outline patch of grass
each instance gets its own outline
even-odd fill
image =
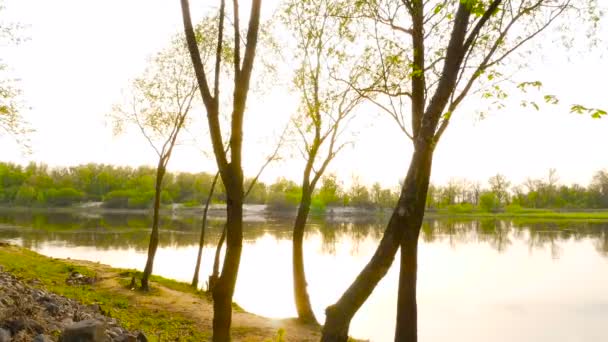
[[[200,298],[209,300],[209,294],[203,290],[193,288],[190,284],[170,279],[155,275],[151,275],[150,281],[161,285],[165,287],[176,291],[193,294]],[[126,287],[130,285],[132,277],[135,277],[137,282],[137,286],[140,286],[140,280],[142,276],[142,272],[134,269],[117,269],[120,273],[120,278],[119,282]],[[153,284],[151,284],[151,291],[148,293],[152,295],[158,294],[158,292],[154,290]]]
[[[448,206],[447,211],[452,214],[468,214],[473,213],[476,209],[472,204],[466,203],[462,203],[464,204],[457,204]]]
[[[157,283],[167,288],[180,292],[189,293],[208,301],[212,301],[210,292],[199,289],[195,289],[190,284],[159,276],[153,275],[150,278],[151,282]],[[133,276],[136,278],[137,284],[139,287],[142,274],[143,272],[131,269],[119,269],[121,277],[118,282],[126,288],[131,284],[131,280]],[[160,293],[154,289],[154,285],[151,283],[149,292],[142,292],[143,294],[152,295],[157,295]],[[237,303],[233,302],[232,305],[233,310],[237,312],[247,312],[241,307]]]
[[[482,218],[488,217],[495,218],[525,219],[548,220],[583,220],[608,221],[608,211],[583,211],[577,212],[561,211],[557,211],[545,209],[539,209],[523,208],[509,208],[509,211],[493,213],[479,211],[463,212],[458,212],[447,210],[439,210],[424,216],[431,218],[438,217],[459,217]]]
[[[280,328],[275,335],[271,341],[270,339],[263,341],[266,342],[285,342],[285,330],[281,328]]]
[[[180,315],[143,308],[139,306],[127,296],[113,291],[100,288],[94,285],[68,285],[65,281],[72,272],[78,272],[89,277],[95,277],[95,272],[85,267],[72,265],[57,259],[48,258],[23,248],[1,245],[0,250],[0,263],[5,270],[26,281],[35,279],[39,281],[42,287],[49,291],[78,301],[84,304],[97,304],[106,315],[116,318],[126,329],[143,331],[150,341],[202,341],[210,339],[210,332],[202,332],[196,327],[196,323]],[[170,281],[166,279],[159,279],[162,284],[168,287],[172,286],[183,288],[181,284],[177,285],[175,281]],[[190,292],[196,290],[190,288]],[[153,282],[158,280],[154,277]]]

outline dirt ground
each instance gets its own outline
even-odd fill
[[[174,290],[153,282],[152,286],[157,292],[153,295],[143,295],[136,291],[129,290],[119,283],[121,276],[118,272],[106,265],[85,261],[68,260],[68,262],[87,267],[97,272],[98,281],[95,285],[106,290],[114,291],[128,297],[131,302],[144,308],[152,310],[161,310],[165,312],[180,314],[198,323],[201,331],[211,331],[212,327],[213,310],[212,303],[208,300],[189,293]],[[234,341],[244,341],[253,342],[273,340],[280,328],[285,330],[285,341],[320,341],[320,327],[304,325],[293,319],[272,319],[233,309],[232,326],[232,336]]]

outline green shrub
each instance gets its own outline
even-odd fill
[[[117,191],[112,191],[106,194],[103,199],[103,207],[108,208],[127,208],[129,199],[131,196],[132,191],[128,190],[115,190]]]
[[[505,211],[509,213],[519,213],[523,211],[523,207],[522,209],[521,205],[515,204],[510,204],[505,207]]]
[[[153,207],[154,195],[154,191],[149,191],[147,192],[133,192],[131,197],[128,199],[127,206],[130,209],[144,209]]]
[[[469,203],[460,203],[462,204],[448,205],[447,209],[449,213],[457,214],[472,213],[475,209],[473,205]]]
[[[487,212],[497,212],[500,208],[500,202],[497,195],[495,193],[491,192],[485,192],[480,196],[479,201],[479,205],[482,211]]]
[[[311,207],[311,212],[314,214],[321,214],[325,212],[326,208],[326,204],[317,196],[316,196],[312,198]]]
[[[62,188],[58,189],[51,189],[47,190],[45,194],[46,198],[46,203],[51,206],[63,207],[72,205],[76,203],[81,202],[84,198],[84,193],[72,188]]]
[[[201,202],[200,202],[196,200],[190,200],[181,204],[183,205],[181,206],[188,208],[197,207],[201,205]]]
[[[292,190],[293,191],[281,192],[272,192],[268,194],[267,199],[267,204],[269,208],[276,209],[288,209],[297,207],[299,203],[301,195],[300,191]]]
[[[36,191],[33,187],[29,185],[23,184],[19,189],[16,194],[15,197],[15,203],[19,205],[23,205],[28,206],[33,204],[36,198]]]

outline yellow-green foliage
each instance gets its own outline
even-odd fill
[[[285,342],[285,330],[282,328],[280,328],[275,335],[271,341],[270,339],[263,341],[266,342]]]
[[[74,266],[63,261],[45,257],[25,249],[13,246],[0,246],[0,263],[5,270],[24,280],[38,279],[46,290],[74,299],[85,304],[98,304],[105,314],[118,319],[125,328],[132,330],[142,330],[151,341],[203,341],[208,339],[210,334],[199,330],[194,322],[180,315],[137,307],[128,297],[121,295],[115,291],[106,290],[90,285],[72,286],[65,283],[71,272],[78,272],[86,276],[95,277],[95,273],[84,267]],[[164,286],[170,287],[181,290],[188,288],[181,284],[158,277],[152,280],[162,282]],[[195,292],[194,288],[188,291]]]

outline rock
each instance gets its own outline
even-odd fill
[[[10,306],[14,305],[14,301],[11,299],[7,297],[0,299],[0,302],[4,305],[8,307],[9,306]]]
[[[72,317],[75,322],[90,320],[94,320],[92,314],[84,311],[79,311],[81,310],[74,312],[73,317]]]
[[[49,342],[56,341],[58,335],[62,337],[60,341],[69,342],[110,342],[126,341],[133,342],[143,342],[148,340],[142,333],[138,335],[138,331],[129,331],[120,326],[119,322],[104,311],[102,306],[97,304],[85,305],[77,301],[47,291],[41,288],[31,287],[39,285],[39,281],[35,280],[31,281],[18,279],[9,273],[0,271],[0,342],[15,342],[20,341]],[[87,277],[74,271],[69,277],[69,281],[75,285],[89,284],[95,281],[96,277]]]
[[[139,332],[137,336],[137,342],[148,342],[148,341],[145,335],[141,332]]]
[[[90,277],[85,276],[77,272],[72,272],[66,281],[66,284],[71,285],[92,285],[95,281],[95,279]]]
[[[66,317],[68,318],[65,318],[60,322],[64,327],[72,325],[74,322],[72,318],[70,317]]]
[[[39,293],[39,297],[38,295],[36,299],[39,303],[48,303],[53,302],[53,299],[48,295],[41,293]]]
[[[48,302],[44,304],[44,306],[47,312],[53,316],[55,316],[59,314],[60,312],[60,308],[57,304],[50,302]]]
[[[93,304],[88,306],[92,312],[93,311],[94,313],[98,313],[102,312],[100,305],[96,304]]]
[[[0,342],[10,342],[11,340],[11,334],[9,331],[2,328],[0,328]]]
[[[135,335],[131,334],[124,334],[120,335],[113,340],[116,342],[137,342],[137,338]]]
[[[7,329],[14,335],[25,329],[32,331],[38,334],[43,333],[44,329],[39,323],[32,319],[28,318],[13,318],[15,319],[8,320],[3,323],[3,326]]]
[[[39,334],[34,338],[33,342],[53,342],[51,338],[48,336],[43,334]]]
[[[105,323],[95,320],[84,320],[73,324],[67,327],[62,333],[59,340],[61,342],[106,342],[107,338],[105,334]]]

